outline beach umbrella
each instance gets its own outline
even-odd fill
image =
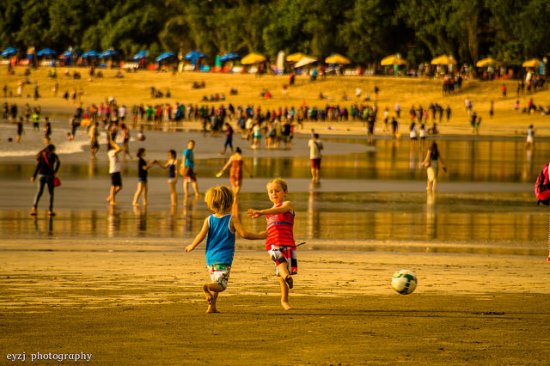
[[[142,59],[147,57],[148,52],[146,50],[142,50],[138,52],[132,57],[132,60],[137,61],[141,60]]]
[[[313,63],[317,62],[317,59],[309,56],[305,56],[305,54],[299,61],[294,64],[294,68],[298,68],[309,65]]]
[[[99,54],[97,51],[93,50],[90,50],[82,54],[82,57],[87,58],[96,58],[100,55]]]
[[[350,64],[351,62],[348,58],[339,54],[333,54],[325,59],[325,62],[328,64],[337,64],[339,65]]]
[[[456,61],[451,55],[443,55],[432,59],[431,64],[434,65],[456,65],[457,62]]]
[[[536,68],[534,67],[539,67],[542,62],[538,59],[534,58],[536,59],[531,59],[524,62],[523,62],[522,66],[525,67],[531,67]]]
[[[118,54],[117,50],[109,49],[99,54],[100,59],[101,58],[109,58],[114,56]]]
[[[10,57],[16,54],[17,53],[17,49],[13,47],[7,47],[1,54],[2,57]]]
[[[220,57],[220,62],[224,63],[224,62],[237,60],[241,58],[240,57],[238,54],[229,52],[231,53],[227,53],[221,56]]]
[[[176,56],[176,54],[172,52],[163,52],[154,60],[157,62],[161,62],[174,57]]]
[[[36,55],[40,57],[46,56],[49,57],[53,57],[57,55],[57,52],[49,48],[46,48],[39,50]]]
[[[266,60],[265,56],[255,53],[251,53],[246,56],[242,58],[241,63],[244,65],[249,65],[258,63],[262,62]]]
[[[204,58],[206,57],[205,54],[197,50],[193,50],[193,51],[188,52],[184,57],[185,60],[190,61],[193,63],[194,63],[194,61],[198,59]]]
[[[291,54],[286,57],[286,61],[291,62],[297,62],[301,60],[306,55],[300,52],[295,53]]]
[[[499,62],[494,59],[490,57],[489,57],[487,58],[486,58],[479,60],[476,64],[477,67],[486,67],[492,65],[498,64]]]
[[[396,55],[391,55],[386,57],[382,59],[380,64],[383,66],[400,65],[405,65],[408,63],[398,54],[394,54]]]

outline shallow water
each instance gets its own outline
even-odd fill
[[[450,170],[440,177],[440,190],[435,197],[422,192],[426,171],[419,167],[428,146],[411,146],[407,140],[395,141],[385,138],[375,140],[374,146],[367,146],[366,138],[325,138],[326,143],[355,144],[364,146],[363,152],[344,153],[339,155],[326,155],[323,160],[323,180],[349,186],[344,193],[291,188],[291,198],[295,205],[297,214],[295,230],[296,241],[364,241],[462,243],[498,247],[517,247],[544,253],[549,232],[548,209],[536,206],[531,184],[550,154],[548,144],[539,143],[533,151],[525,151],[523,138],[442,138],[437,142]],[[170,212],[166,194],[165,172],[159,169],[150,171],[152,180],[148,212],[133,210],[129,204],[135,187],[135,164],[128,164],[123,174],[126,178],[123,193],[124,204],[110,211],[103,202],[109,187],[105,161],[91,162],[86,158],[78,160],[61,157],[66,161],[63,165],[64,193],[73,203],[63,202],[60,196],[56,201],[57,218],[48,219],[43,215],[34,220],[28,216],[28,208],[34,194],[34,186],[22,188],[34,169],[33,158],[21,164],[21,159],[3,161],[0,165],[0,186],[2,190],[0,206],[0,237],[8,239],[34,239],[38,238],[87,239],[179,238],[188,241],[195,236],[208,212],[204,202],[192,200],[175,212]],[[309,179],[309,162],[307,155],[271,157],[248,151],[244,158],[256,180],[256,188],[250,189],[251,181],[246,179],[241,201],[242,208],[270,206],[262,187],[264,180],[277,176]],[[213,177],[227,159],[212,152],[208,157],[198,157],[198,173],[200,177]],[[166,143],[147,146],[149,158],[165,157]],[[380,188],[392,181],[402,190],[391,194],[379,188],[368,189],[363,186],[377,184]],[[245,225],[255,231],[264,230],[265,221],[244,218]],[[514,187],[511,193],[500,188],[503,182]],[[487,185],[473,190],[466,187],[482,182]],[[202,178],[202,190],[213,182]],[[298,137],[294,144],[305,144],[304,138]],[[360,193],[350,193],[361,185]],[[212,184],[227,184],[226,179]],[[45,207],[46,194],[40,205]],[[454,183],[454,189],[444,191]]]

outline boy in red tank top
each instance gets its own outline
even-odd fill
[[[248,209],[248,215],[254,218],[265,216],[267,220],[267,232],[266,249],[270,255],[276,266],[276,272],[279,277],[281,289],[281,304],[285,310],[291,309],[288,299],[289,295],[289,289],[293,289],[293,280],[291,276],[297,273],[296,245],[293,237],[294,213],[292,202],[285,199],[288,193],[287,184],[283,179],[277,178],[267,183],[267,189],[270,201],[273,203],[273,207],[268,209],[260,210]]]

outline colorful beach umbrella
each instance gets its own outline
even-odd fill
[[[176,54],[172,52],[163,52],[154,60],[157,62],[161,62],[174,57],[176,56]]]
[[[403,60],[399,54],[394,54],[396,55],[391,55],[386,57],[381,60],[381,64],[382,66],[401,65],[406,65],[407,63],[404,59]]]
[[[456,61],[451,55],[443,55],[432,59],[431,64],[434,65],[456,65],[457,62]]]
[[[263,62],[266,60],[266,57],[263,55],[256,53],[251,53],[246,56],[242,58],[241,63],[244,65],[249,65],[258,63]]]
[[[476,66],[479,67],[487,67],[487,66],[499,64],[500,63],[496,60],[490,57],[482,59],[478,61],[477,60]]]
[[[229,52],[231,53],[227,53],[221,56],[220,57],[220,62],[224,63],[224,62],[237,60],[241,58],[240,57],[238,54]]]
[[[56,51],[49,48],[46,48],[39,50],[36,55],[40,57],[45,57],[43,56],[49,57],[53,57],[57,55],[57,53]]]
[[[1,54],[2,57],[10,57],[16,54],[17,53],[17,49],[13,47],[7,47]]]
[[[523,62],[522,66],[525,67],[531,67],[536,68],[534,67],[539,67],[542,62],[541,60],[535,58],[533,59],[528,60],[524,62]]]
[[[304,55],[299,61],[294,64],[294,68],[298,68],[309,65],[318,61],[316,58]]]
[[[132,57],[132,60],[137,61],[141,60],[142,59],[147,57],[148,52],[146,50],[142,50],[138,52]]]
[[[301,60],[302,58],[306,56],[304,53],[299,52],[291,54],[286,57],[286,61],[291,62],[297,62]]]
[[[118,53],[117,51],[112,49],[109,49],[99,54],[100,59],[101,58],[109,58],[117,55]]]
[[[325,62],[328,64],[333,64],[344,65],[349,64],[352,62],[348,58],[339,54],[333,54],[325,59]]]

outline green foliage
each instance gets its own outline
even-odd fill
[[[362,64],[377,63],[385,56],[399,52],[412,63],[423,62],[441,54],[451,54],[462,63],[472,63],[481,58],[490,55],[510,64],[519,64],[527,58],[546,56],[549,50],[550,29],[547,25],[550,14],[550,3],[546,0],[451,0],[435,2],[431,0],[333,0],[329,1],[307,0],[125,0],[20,0],[16,1],[0,1],[0,47],[15,46],[23,53],[28,46],[53,48],[61,52],[69,47],[102,50],[114,47],[128,57],[140,49],[148,49],[152,58],[164,50],[184,53],[197,48],[213,60],[216,54],[235,52],[243,55],[249,52],[261,52],[273,58],[282,50],[288,53],[303,52],[321,59],[335,52],[341,53]]]

